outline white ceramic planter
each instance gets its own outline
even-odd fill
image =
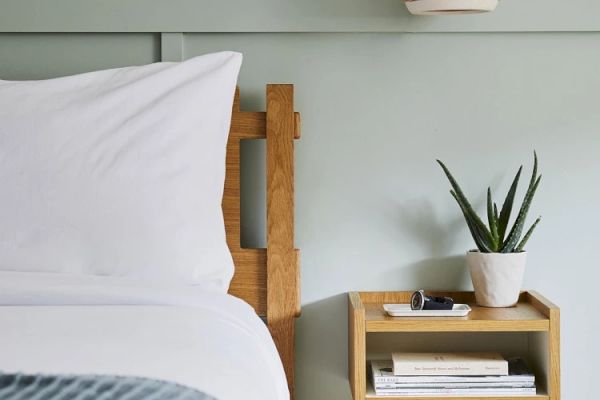
[[[405,3],[408,9],[411,14],[422,15],[458,14],[479,13],[493,11],[498,4],[498,0],[405,0]]]
[[[478,305],[489,307],[509,307],[517,304],[522,285],[527,254],[526,252],[516,253],[483,253],[476,251],[467,252],[466,258],[474,288],[476,300]]]

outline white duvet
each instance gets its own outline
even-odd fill
[[[289,399],[284,372],[277,351],[266,327],[249,305],[234,297],[190,287],[139,284],[135,281],[116,278],[67,276],[55,274],[0,272],[0,371],[57,374],[105,374],[139,376],[171,381],[198,389],[221,400],[248,399]]]

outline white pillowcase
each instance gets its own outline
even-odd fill
[[[221,205],[225,171],[226,144],[230,125],[233,96],[242,57],[239,53],[223,52],[198,57],[179,63],[163,63],[101,71],[42,81],[0,81],[0,270],[100,275],[180,282],[226,291],[233,274],[233,263],[226,241]]]

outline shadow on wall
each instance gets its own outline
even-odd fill
[[[347,379],[347,294],[343,293],[313,303],[302,305],[302,315],[298,321],[296,374],[297,384],[297,398],[318,400],[323,399],[351,399],[350,389]]]
[[[406,276],[410,276],[415,286],[409,290],[425,289],[426,290],[471,290],[469,274],[466,265],[465,256],[461,255],[425,259],[411,264],[382,273],[382,279],[397,281],[400,285],[403,280],[406,280]]]
[[[319,400],[332,399],[351,399],[347,373],[348,324],[347,315],[347,294],[343,293],[308,304],[303,305],[301,318],[297,321],[297,378],[298,398]],[[400,287],[402,281],[407,275],[413,277],[417,287],[430,290],[441,289],[464,288],[469,282],[464,256],[452,256],[446,257],[425,259],[402,268],[387,271],[382,279],[398,282]]]
[[[407,237],[414,241],[413,246],[424,247],[425,253],[441,257],[448,255],[457,247],[457,243],[461,243],[467,238],[471,237],[462,214],[452,198],[448,194],[448,202],[452,202],[455,212],[450,219],[446,214],[442,217],[438,216],[434,204],[429,199],[420,199],[396,205],[395,209],[398,229]],[[480,195],[474,199],[473,206],[475,210],[485,207],[485,197]],[[474,247],[475,243],[469,243]]]
[[[396,224],[403,234],[413,240],[415,246],[422,246],[427,253],[438,256],[447,255],[455,246],[458,236],[455,232],[461,232],[464,226],[464,221],[458,213],[456,217],[449,221],[445,216],[442,220],[436,213],[434,206],[430,200],[420,199],[396,207],[398,223]]]

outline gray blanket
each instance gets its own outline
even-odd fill
[[[133,377],[84,375],[78,376],[62,376],[7,374],[0,372],[0,400],[217,400],[194,389],[173,383],[163,381]]]

